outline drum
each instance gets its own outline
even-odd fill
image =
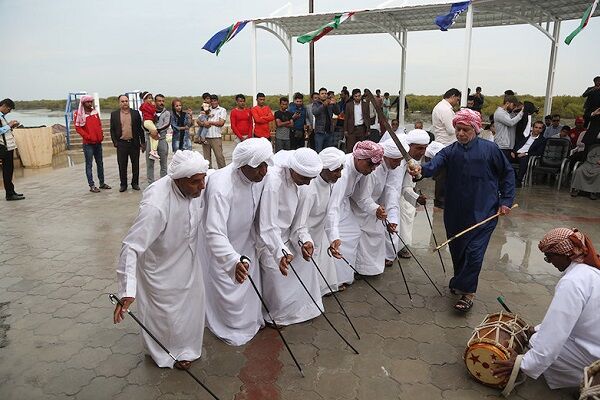
[[[510,348],[518,354],[524,353],[528,341],[527,332],[529,325],[516,315],[503,312],[487,315],[480,325],[476,327],[473,334],[468,342],[464,357],[465,365],[473,378],[483,384],[497,388],[504,388],[508,381],[508,377],[497,378],[492,375],[493,362],[497,360],[508,360],[511,356]]]
[[[583,381],[581,385],[581,391],[580,395],[579,400],[600,400],[600,360],[599,360],[584,368],[584,376]]]

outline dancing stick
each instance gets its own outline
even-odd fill
[[[404,274],[403,269],[401,265],[400,259],[398,256],[397,250],[395,244],[394,244],[391,232],[388,231],[389,238],[392,246],[393,251],[395,255],[395,260],[397,260],[405,286],[407,290],[408,295],[411,302],[413,301],[411,293],[408,286],[406,278]]]
[[[395,310],[399,313],[401,314],[401,311],[393,304],[381,293],[380,293],[366,278],[362,280],[369,286],[381,297]],[[357,270],[347,261],[347,259],[342,256],[341,259],[357,274],[359,274]],[[328,247],[327,252],[330,257],[333,257],[330,247],[329,249]]]
[[[433,228],[432,221],[428,212],[427,207],[428,206],[424,205],[425,213],[430,226],[435,245],[438,246],[438,244],[436,236]],[[446,271],[444,263],[440,252],[437,252],[444,274],[446,274]],[[422,191],[420,190],[419,192],[421,196],[422,195]]]
[[[310,298],[321,314],[332,328],[338,335],[356,354],[360,354],[344,337],[335,327],[331,321],[328,318],[322,309],[321,309],[312,295],[297,273],[291,262],[287,262],[302,286]],[[284,249],[282,249],[282,254],[286,257],[291,254]]]
[[[208,387],[187,368],[183,368],[178,359],[172,355],[172,354],[147,328],[135,315],[133,312],[128,309],[125,310],[139,326],[175,361],[174,363],[178,365],[199,384],[216,400],[220,400]],[[117,296],[111,293],[112,294],[108,294],[110,300],[113,305],[118,303],[124,309],[124,304],[117,297]]]
[[[450,242],[455,239],[472,230],[484,224],[501,215],[500,211],[495,214],[476,224],[464,230],[453,236],[444,242],[440,245],[436,247],[433,251],[437,251],[448,244]],[[510,209],[512,210],[513,209],[518,207],[519,205],[515,203]]]
[[[305,376],[301,367],[284,337],[279,327],[276,323],[274,319],[271,315],[269,310],[264,300],[249,273],[248,272],[248,277],[251,284],[260,300],[261,303],[268,315],[272,323],[293,360],[302,376],[303,377]],[[247,264],[250,264],[250,259],[246,256],[242,255],[240,258],[240,262]]]
[[[504,300],[505,299],[501,296],[499,296],[498,295],[497,300],[502,306],[506,311],[512,314],[512,312],[505,303]]]
[[[439,289],[425,269],[416,257],[409,247],[403,240],[399,234],[398,232],[395,232],[399,239],[402,243],[409,253],[413,258],[424,273],[428,279],[432,284],[436,290],[440,295],[440,296],[444,296],[443,295]],[[388,224],[389,226],[389,221],[385,220],[386,221],[382,221],[386,227],[386,229]]]
[[[358,339],[360,340],[360,336],[352,322],[338,298],[322,272],[311,255],[310,258],[315,267],[326,284],[330,292],[331,293],[341,309],[344,315],[348,321],[355,333]],[[301,250],[304,244],[301,240],[297,240]]]

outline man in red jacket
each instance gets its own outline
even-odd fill
[[[256,97],[257,99],[257,105],[252,108],[251,111],[255,126],[254,129],[254,133],[255,137],[264,137],[271,141],[271,134],[269,126],[269,122],[274,121],[274,116],[272,111],[268,105],[265,105],[266,98],[264,94],[259,92]]]
[[[83,138],[83,150],[85,158],[85,165],[87,179],[91,192],[96,193],[101,191],[98,189],[111,189],[111,187],[104,182],[104,177],[102,147],[103,133],[102,126],[99,114],[94,107],[94,98],[89,95],[84,95],[80,100],[78,111],[74,113],[74,123],[76,131]],[[92,162],[94,158],[96,162],[98,178],[100,184],[99,188],[95,186],[92,171]]]

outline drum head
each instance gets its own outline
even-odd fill
[[[505,377],[497,378],[493,376],[491,370],[494,366],[493,362],[497,360],[507,360],[508,358],[504,351],[491,344],[485,343],[475,343],[466,350],[464,359],[467,369],[474,379],[486,385],[498,388],[503,388],[506,384],[509,378]]]

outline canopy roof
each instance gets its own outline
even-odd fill
[[[356,10],[356,14],[352,19],[341,24],[339,28],[332,31],[328,35],[343,35],[385,33],[395,32],[399,29],[410,31],[440,30],[434,23],[435,17],[449,12],[450,5],[457,0],[405,0],[402,6],[380,8],[369,10]],[[541,25],[549,21],[580,19],[586,8],[590,6],[592,0],[473,0],[474,15],[473,27],[486,27],[524,24]],[[290,16],[261,18],[253,20],[257,23],[273,23],[279,25],[288,35],[295,37],[305,34],[332,20],[337,13],[330,12]],[[465,28],[465,12],[457,20],[451,29],[458,29]],[[600,7],[595,10],[594,16],[600,16]]]

